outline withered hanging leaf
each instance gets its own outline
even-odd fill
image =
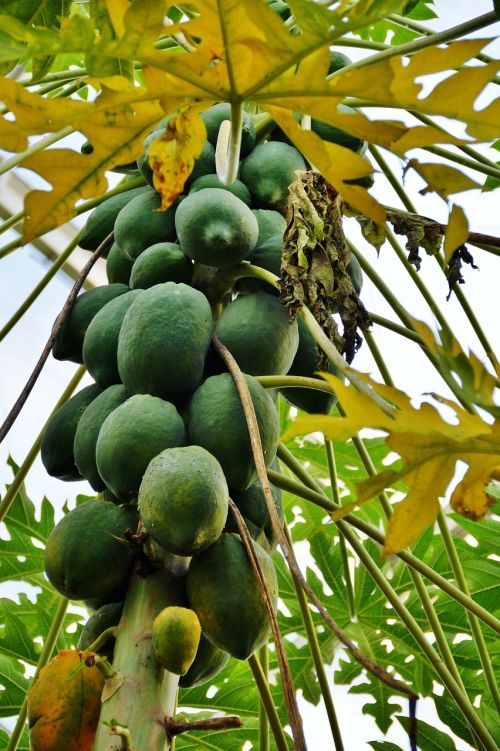
[[[455,284],[464,284],[465,280],[462,274],[462,264],[464,263],[469,265],[474,269],[480,268],[474,264],[474,260],[472,254],[464,244],[455,250],[449,263],[446,275],[449,287],[449,292],[447,296],[448,301],[450,298]]]
[[[421,260],[419,254],[419,249],[422,248],[430,255],[435,255],[440,249],[443,237],[443,231],[441,225],[427,218],[407,212],[391,210],[387,212],[387,218],[392,224],[396,234],[405,235],[407,238],[406,248],[409,253],[408,259],[418,270],[421,264]]]
[[[360,343],[356,328],[368,326],[369,317],[356,292],[346,269],[352,257],[344,237],[342,222],[342,200],[333,187],[318,172],[296,172],[298,178],[289,188],[290,194],[282,260],[281,287],[281,300],[294,319],[303,304],[308,307],[326,334],[350,363]],[[343,337],[339,333],[331,312],[336,306],[343,324]],[[317,367],[328,367],[325,358],[321,356]]]

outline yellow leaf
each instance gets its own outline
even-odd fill
[[[277,108],[266,106],[266,108],[282,129],[290,138],[297,147],[335,188],[350,205],[380,225],[385,221],[385,210],[361,187],[347,184],[344,180],[354,179],[371,173],[374,169],[361,156],[344,147],[323,140],[317,135],[311,131],[303,130],[293,117],[287,112]]]
[[[468,238],[469,232],[468,222],[463,210],[459,205],[453,205],[446,230],[444,242],[444,248],[445,262],[449,263],[454,252],[466,242]]]
[[[497,457],[489,456],[475,458],[475,463],[471,463],[464,477],[454,490],[451,497],[451,506],[457,513],[477,521],[485,515],[493,502],[485,492],[485,488],[491,480],[500,480],[500,465]]]
[[[185,108],[169,122],[163,135],[159,138],[152,141],[149,147],[149,163],[153,171],[154,186],[162,197],[162,209],[167,209],[183,191],[184,185],[194,166],[195,160],[200,154],[206,139],[206,129],[204,123],[199,114],[205,105],[196,104]]]
[[[125,13],[131,8],[130,0],[105,0],[107,10],[116,34],[119,37],[123,36],[125,29],[124,19]]]
[[[434,497],[424,498],[421,493],[414,493],[396,505],[388,526],[383,554],[383,558],[398,553],[416,541],[425,529],[436,520],[440,509],[439,501]],[[440,465],[437,461],[434,468],[428,467],[430,471],[435,470],[439,473]]]
[[[408,167],[412,167],[427,183],[426,187],[419,192],[423,195],[431,192],[435,192],[445,199],[451,194],[481,187],[478,183],[474,181],[457,169],[444,164],[430,163],[421,163],[414,159],[408,162]]]

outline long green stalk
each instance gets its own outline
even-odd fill
[[[43,277],[7,322],[0,330],[0,342],[2,341],[27,311],[36,300],[58,271],[64,264],[78,244],[81,233],[78,233],[69,244],[65,250],[60,254]]]
[[[248,663],[252,671],[257,688],[259,692],[260,698],[266,712],[276,745],[278,751],[288,751],[288,744],[278,715],[272,697],[267,680],[257,657],[254,653],[248,659]]]
[[[51,658],[61,630],[69,601],[65,598],[61,597],[39,658],[36,670],[31,683],[34,683],[41,669],[48,663]],[[18,747],[26,721],[27,711],[28,693],[26,693],[18,715],[16,721],[15,725],[5,751],[15,751]]]
[[[418,344],[422,347],[426,347],[418,333],[370,311],[369,316],[373,323],[402,336]]]
[[[335,751],[344,751],[344,747],[340,727],[324,665],[323,659],[316,631],[306,596],[300,584],[295,575],[291,572],[294,586],[308,640],[309,646],[313,660],[315,670],[328,717],[334,743]],[[289,544],[291,545],[292,541],[286,524],[284,530]]]
[[[40,450],[43,434],[49,419],[69,398],[82,378],[85,372],[85,368],[82,364],[77,370],[66,387],[51,413],[47,421],[38,435],[28,453],[25,459],[19,468],[12,482],[0,503],[0,522],[4,520],[17,493],[34,462]]]
[[[438,146],[427,146],[424,150],[449,161],[452,161],[470,169],[472,169],[492,177],[496,179],[500,179],[500,168],[496,167],[491,167],[481,162],[479,163],[472,159],[461,156],[461,155]]]
[[[265,707],[261,699],[259,705],[259,751],[270,751],[269,722]],[[269,669],[269,650],[267,642],[259,651],[258,658],[266,680],[268,679]]]
[[[389,582],[381,572],[377,563],[373,560],[355,534],[350,534],[346,536],[355,553],[363,564],[417,643],[427,658],[439,677],[458,705],[480,741],[488,751],[496,751],[496,746],[488,731],[475,711],[467,695],[455,679],[452,673],[430,644],[416,621],[401,601]],[[308,475],[307,470],[302,467],[302,474]],[[310,484],[318,484],[309,476]]]
[[[344,536],[342,532],[339,532],[339,542],[347,594],[349,611],[351,619],[355,618],[356,613],[354,591],[350,572],[348,555]],[[340,508],[341,504],[338,482],[338,477],[333,442],[325,438],[325,448],[329,471],[332,493],[334,501]]]
[[[24,215],[24,211],[20,211],[11,216],[3,222],[0,226],[0,234],[2,234],[9,229],[14,227],[22,220]]]

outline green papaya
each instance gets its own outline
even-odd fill
[[[127,399],[105,418],[99,433],[96,446],[96,462],[99,475],[114,495],[125,500],[132,498],[136,495],[149,462],[164,449],[183,445],[185,441],[185,429],[183,421],[173,404],[147,394],[138,394]]]
[[[158,284],[168,282],[184,283],[190,284],[193,273],[193,264],[182,251],[179,245],[168,242],[156,244],[145,250],[134,262],[130,278],[130,286],[134,289],[146,289]]]
[[[123,383],[131,393],[147,393],[175,402],[182,401],[195,389],[202,377],[205,359],[212,333],[212,313],[207,299],[201,292],[186,285],[167,282],[142,291],[126,314],[120,331],[118,343],[118,369]]]
[[[140,290],[129,291],[106,304],[94,317],[90,323],[85,334],[82,351],[84,364],[89,372],[98,384],[103,388],[120,382],[117,360],[117,353],[119,333],[126,313],[137,298],[141,294]]]
[[[166,550],[177,555],[190,556],[213,544],[222,532],[227,518],[229,493],[225,476],[217,459],[200,446],[183,447],[166,449],[152,459],[145,472],[139,490],[139,510],[143,524],[154,540]]]
[[[218,136],[221,123],[225,120],[231,120],[231,105],[225,102],[221,102],[212,106],[200,114],[206,127],[208,141],[215,147],[217,143]],[[256,139],[256,132],[252,117],[248,113],[243,112],[241,135],[241,146],[240,150],[241,158],[245,157],[254,148]]]
[[[178,606],[168,606],[157,615],[153,623],[152,632],[152,643],[155,656],[164,669],[176,675],[185,675],[194,661],[201,637],[201,629],[199,620],[195,612],[191,609]]]
[[[218,177],[216,174],[208,174],[200,177],[195,180],[190,187],[189,192],[191,194],[199,191],[205,188],[216,188],[228,191],[244,202],[247,206],[251,206],[251,196],[249,190],[241,181],[237,179],[232,183],[228,185],[224,184]]]
[[[194,661],[186,673],[180,676],[179,685],[182,688],[191,688],[206,683],[218,674],[225,666],[230,658],[229,654],[211,644],[206,637],[202,633]]]
[[[78,643],[78,648],[84,650],[91,646],[103,632],[118,625],[120,621],[123,608],[123,602],[105,604],[92,614],[83,627]],[[114,639],[110,639],[100,652],[108,657],[112,657]]]
[[[222,343],[228,348],[243,372],[252,375],[282,375],[288,372],[297,351],[299,339],[297,322],[291,320],[288,313],[276,296],[263,292],[256,293],[239,297],[227,306],[217,324],[216,334]]]
[[[318,349],[313,337],[300,316],[298,320],[299,332],[299,344],[297,352],[288,374],[312,378],[317,378],[318,364]],[[305,388],[284,388],[279,391],[285,399],[292,405],[306,412],[316,414],[328,414],[337,401],[336,395]],[[339,374],[335,367],[329,362],[328,372],[338,376]]]
[[[123,385],[117,384],[109,387],[95,398],[85,410],[78,424],[75,435],[73,448],[75,462],[81,475],[90,483],[94,490],[98,492],[103,491],[106,487],[97,470],[96,457],[96,447],[98,435],[104,421],[111,412],[123,403],[129,397]]]
[[[258,226],[257,221],[250,208],[232,193],[218,188],[205,188],[197,192],[191,193],[180,203],[175,216],[175,225],[182,250],[190,258],[200,263],[220,268],[225,268],[235,265],[248,256],[254,248],[258,238]]]
[[[148,189],[145,185],[122,192],[110,197],[104,201],[92,212],[87,220],[78,244],[81,248],[92,251],[95,251],[107,236],[113,231],[115,222],[119,212],[134,198],[142,194]],[[107,255],[103,253],[103,258]]]
[[[162,201],[160,194],[151,189],[137,196],[120,211],[115,221],[115,240],[124,255],[130,260],[134,260],[147,248],[159,242],[170,242],[175,240],[175,204],[165,211],[160,210]]]
[[[56,360],[67,360],[77,363],[83,363],[83,342],[86,331],[94,316],[111,300],[130,291],[128,286],[124,284],[111,284],[87,290],[78,296],[53,345],[52,354]]]
[[[45,550],[45,571],[49,580],[58,592],[69,599],[81,600],[105,596],[128,580],[133,558],[131,548],[121,540],[126,530],[136,531],[136,516],[128,510],[105,501],[96,501],[83,503],[65,515],[50,533]]]
[[[256,247],[258,248],[272,238],[278,235],[280,235],[282,240],[286,227],[286,220],[279,212],[268,209],[253,209],[253,213],[257,220],[259,232]]]
[[[275,234],[257,246],[249,260],[252,265],[258,266],[270,272],[279,278],[281,275],[281,267],[283,243],[283,236],[280,234]],[[267,282],[256,278],[246,277],[241,284],[242,288],[246,291],[262,291],[275,296],[279,295],[279,291]]]
[[[262,144],[256,147],[242,163],[240,171],[240,178],[249,189],[253,199],[261,207],[281,210],[286,207],[288,200],[288,186],[296,180],[295,171],[308,169],[306,163],[299,151],[290,145],[274,140]]]
[[[207,378],[194,394],[189,405],[189,431],[191,442],[206,449],[216,457],[221,465],[230,488],[241,491],[245,490],[257,478],[249,435],[240,399],[232,378],[228,372]],[[265,460],[267,467],[275,457],[279,439],[279,427],[277,411],[272,399],[262,386],[252,376],[246,375],[245,379],[248,385],[256,414]]]
[[[328,69],[328,76],[346,66],[350,65],[352,61],[348,56],[341,52],[332,50],[330,53],[330,61]]]
[[[122,283],[129,286],[131,272],[134,263],[123,254],[116,243],[113,243],[109,251],[106,261],[106,273],[109,284],[118,283]]]
[[[41,456],[42,462],[48,474],[61,480],[68,481],[74,481],[83,479],[75,463],[73,448],[74,440],[78,424],[85,410],[102,391],[95,383],[84,388],[68,400],[49,420],[44,431],[41,444]]]
[[[233,493],[233,500],[246,522],[251,535],[267,552],[271,552],[276,546],[277,542],[261,483],[257,481],[251,485],[242,493]],[[280,489],[271,484],[271,490],[279,520],[283,524],[284,516],[282,494]],[[238,532],[238,528],[231,513],[229,513],[225,529],[226,532]],[[277,462],[273,462],[270,467],[279,471]]]
[[[241,539],[238,535],[224,533],[216,543],[192,559],[187,573],[187,589],[190,606],[197,614],[204,633],[211,643],[238,659],[246,659],[267,640],[270,632],[269,616],[254,572]],[[276,604],[278,592],[277,578],[272,560],[262,547],[255,543],[255,551],[263,572],[272,600]]]

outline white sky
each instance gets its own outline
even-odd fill
[[[66,298],[72,283],[66,276],[59,274],[14,330],[0,345],[2,367],[0,371],[0,414],[5,415],[27,379],[47,337],[52,323]],[[75,369],[74,365],[55,361],[50,358],[30,398],[0,451],[0,482],[10,479],[4,468],[8,451],[18,463],[22,461],[56,401]],[[448,395],[444,385],[415,345],[377,327],[373,330],[396,384],[414,396],[433,390]],[[491,341],[497,348],[500,342],[498,330],[498,296],[499,280],[497,259],[484,251],[471,247],[479,272],[465,266],[466,285],[462,288]],[[47,270],[48,263],[37,251],[25,247],[1,261],[0,286],[0,326],[6,321]],[[347,694],[347,686],[333,686],[333,693],[343,732],[346,751],[364,751],[369,749],[367,740],[383,739],[372,718],[360,713],[364,697]],[[377,261],[374,248],[364,246],[378,273],[388,281],[407,311],[415,317],[431,322],[430,313],[390,247],[385,245]],[[481,347],[454,297],[446,303],[447,285],[435,261],[423,256],[421,276],[435,297],[464,346],[472,348],[482,358]],[[452,201],[464,207],[472,230],[499,235],[499,192],[486,194],[475,191],[454,196]],[[60,508],[65,499],[73,499],[78,492],[91,493],[86,482],[66,484],[48,477],[38,458],[27,480],[28,493],[39,502],[45,494]],[[425,23],[435,29],[445,28],[492,10],[491,0],[477,0],[473,5],[467,0],[437,0],[435,5],[442,20]],[[306,734],[310,748],[331,748],[331,739],[323,708],[314,709],[302,703]],[[446,222],[448,210],[445,203],[434,195],[418,196],[423,184],[412,172],[406,179],[406,187],[418,209],[424,215]],[[366,279],[362,297],[367,309],[394,319],[387,305]],[[398,206],[399,202],[384,178],[377,178],[374,193],[383,203]],[[358,369],[376,372],[365,344],[353,362]],[[419,704],[419,716],[438,726],[430,700]],[[396,722],[386,738],[407,748],[405,735]],[[492,37],[500,25],[481,31],[474,36]],[[399,176],[403,166],[394,157],[391,162]],[[458,751],[466,751],[467,745],[458,740]],[[359,234],[355,226],[350,236],[356,242]],[[498,43],[487,50],[490,55],[499,50]],[[355,52],[346,50],[351,57],[356,58]],[[499,152],[488,152],[492,159]],[[432,155],[427,155],[426,161],[433,161]],[[0,595],[7,593],[0,586]]]

